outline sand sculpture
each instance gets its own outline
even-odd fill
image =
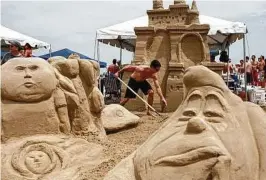
[[[75,59],[65,59],[61,57],[56,57],[49,60],[50,64],[42,58],[15,58],[10,60],[1,67],[2,71],[1,98],[2,130],[1,134],[2,144],[2,180],[8,180],[12,179],[21,180],[35,180],[40,179],[45,180],[52,179],[56,180],[61,179],[67,180],[82,179],[85,172],[95,167],[102,162],[101,156],[102,146],[78,138],[74,138],[73,135],[80,135],[89,140],[93,141],[106,140],[106,134],[100,116],[104,106],[103,97],[98,89],[96,80],[99,73],[99,66],[95,63],[87,60]]]
[[[2,66],[2,73],[10,76],[2,76],[2,127],[3,133],[2,137],[6,138],[26,135],[58,133],[63,133],[67,134],[72,133],[78,135],[96,136],[100,139],[104,139],[106,135],[100,118],[101,112],[104,106],[103,97],[96,85],[96,80],[99,73],[99,68],[96,63],[85,60],[71,59],[63,59],[54,61],[50,60],[52,66],[41,58],[16,58]],[[16,112],[15,114],[11,112]]]
[[[162,90],[168,102],[167,111],[175,111],[183,98],[183,87],[182,82],[184,71],[187,67],[203,64],[215,71],[221,73],[223,68],[223,64],[214,63],[210,63],[210,57],[207,39],[207,35],[210,28],[208,24],[200,24],[199,19],[199,12],[195,1],[194,0],[190,9],[184,0],[175,0],[173,5],[170,5],[168,9],[163,9],[163,0],[155,0],[153,3],[153,10],[148,10],[147,12],[149,19],[149,23],[148,27],[135,27],[135,32],[137,36],[136,42],[135,55],[133,62],[133,64],[150,64],[150,61],[154,59],[158,59],[162,65],[159,75]],[[137,101],[126,106],[129,110],[136,110],[144,108],[144,104]],[[154,104],[155,109],[159,110],[161,109],[159,97],[155,95]],[[122,78],[126,81],[127,75],[125,73],[125,78]]]
[[[266,113],[258,106],[248,102],[244,102],[230,91],[220,76],[202,65],[188,68],[185,72],[183,80],[184,84],[184,99],[182,103],[179,107],[163,126],[158,130],[142,145],[133,153],[128,157],[120,162],[105,178],[105,180],[174,180],[178,179],[187,180],[244,180],[264,180],[266,176]]]
[[[94,168],[102,162],[102,146],[92,143],[87,142],[86,140],[59,135],[38,135],[24,138],[17,140],[13,140],[4,144],[2,144],[2,180],[42,180],[80,180],[86,178],[86,172]]]
[[[106,138],[105,130],[104,129],[101,118],[101,112],[104,107],[104,100],[102,95],[98,88],[98,84],[97,80],[100,74],[99,65],[97,62],[79,59],[77,55],[69,57],[71,59],[64,59],[56,58],[56,60],[50,59],[49,61],[51,64],[58,72],[64,76],[64,78],[70,79],[77,93],[79,101],[77,102],[74,101],[73,104],[77,104],[79,105],[69,107],[69,116],[71,122],[72,132],[78,135],[92,135],[102,139]]]
[[[127,109],[120,105],[116,104],[112,104],[105,106],[105,107],[102,112],[101,116],[104,126],[105,130],[108,132],[113,132],[125,129],[133,126],[138,124],[140,118],[127,110]]]

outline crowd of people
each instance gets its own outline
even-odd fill
[[[23,48],[20,43],[16,41],[9,41],[10,45],[9,52],[6,53],[3,57],[2,59],[1,57],[1,65],[5,63],[10,59],[18,57],[32,57],[32,48],[30,44],[28,43],[27,42]]]
[[[240,60],[239,64],[232,64],[231,60],[229,60],[229,70],[231,74],[236,73],[242,75],[245,73],[245,68],[246,70],[246,81],[247,85],[260,86],[265,87],[266,77],[266,61],[264,56],[262,55],[258,58],[257,59],[255,55],[252,55],[250,60],[249,56],[246,56],[245,63],[243,59],[241,60]],[[224,72],[227,72],[228,67],[225,64]]]

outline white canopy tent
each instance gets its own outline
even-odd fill
[[[1,31],[0,35],[1,41],[1,47],[2,49],[9,46],[9,42],[7,41],[11,41],[13,40],[17,41],[23,46],[27,43],[29,43],[33,48],[34,49],[44,48],[49,49],[51,48],[51,45],[47,43],[36,39],[26,35],[20,33],[10,29],[2,25],[1,26]]]
[[[247,33],[247,27],[244,23],[238,22],[233,22],[220,19],[204,15],[200,15],[199,18],[201,24],[210,24],[210,30],[208,34],[208,42],[211,49],[225,49],[232,43],[239,39],[243,39],[243,34]],[[121,23],[100,29],[97,30],[96,35],[96,39],[100,42],[125,49],[134,53],[136,36],[134,31],[134,27],[142,27],[148,26],[148,16],[146,15],[138,18]]]
[[[237,40],[243,39],[243,57],[245,60],[246,54],[246,38],[245,34],[248,33],[247,27],[244,23],[240,22],[234,22],[225,20],[203,15],[199,15],[199,19],[201,24],[209,24],[210,28],[207,38],[210,50],[224,50],[228,49],[228,55],[229,53],[229,46]],[[146,15],[138,18],[121,23],[100,29],[96,30],[95,47],[95,55],[97,51],[97,56],[99,59],[99,42],[120,48],[120,60],[122,60],[122,49],[125,49],[134,53],[135,49],[136,37],[134,30],[135,27],[148,27],[148,16]],[[246,98],[247,96],[246,73],[245,74],[245,86]],[[244,65],[246,62],[244,60]],[[245,73],[246,69],[245,67]]]

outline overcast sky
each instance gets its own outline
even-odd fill
[[[152,0],[146,1],[125,1],[37,1],[1,1],[1,24],[7,27],[51,44],[53,51],[64,48],[68,48],[92,57],[94,56],[94,50],[95,34],[97,29],[105,27],[145,15],[147,9],[152,9]],[[198,7],[201,14],[220,18],[227,20],[243,22],[247,24],[249,31],[248,38],[249,46],[248,53],[257,55],[266,54],[266,1],[197,1]],[[119,48],[117,48],[101,44],[100,47],[100,59],[109,63],[115,58],[119,59]],[[242,46],[242,40],[232,46],[230,50],[230,55],[234,62],[238,62],[243,57]],[[123,62],[127,63],[132,60],[132,53],[123,50]],[[48,50],[43,50],[33,52],[37,55],[48,53]],[[164,1],[165,8],[175,0],[170,1]],[[186,2],[191,6],[191,1]]]

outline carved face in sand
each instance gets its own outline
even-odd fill
[[[44,100],[51,97],[52,93],[56,88],[58,82],[56,78],[52,67],[49,63],[44,60],[40,58],[16,58],[9,61],[2,66],[2,97],[9,100],[25,102],[34,102]]]
[[[137,150],[134,159],[135,175],[137,180],[160,180],[158,179],[173,180],[179,179],[186,180],[208,180],[251,179],[258,168],[258,156],[254,139],[253,134],[248,122],[249,120],[247,114],[240,112],[244,107],[242,102],[226,88],[224,82],[217,77],[212,80],[205,77],[203,81],[200,74],[216,76],[203,67],[203,71],[198,71],[192,68],[188,70],[184,78],[184,82],[186,90],[186,97],[182,104],[173,115],[165,126],[159,130]],[[236,106],[232,105],[236,102]]]
[[[27,154],[26,155],[25,160],[25,164],[29,170],[36,174],[40,174],[44,172],[48,168],[51,163],[51,159],[49,157],[45,152],[41,151],[32,151]]]

